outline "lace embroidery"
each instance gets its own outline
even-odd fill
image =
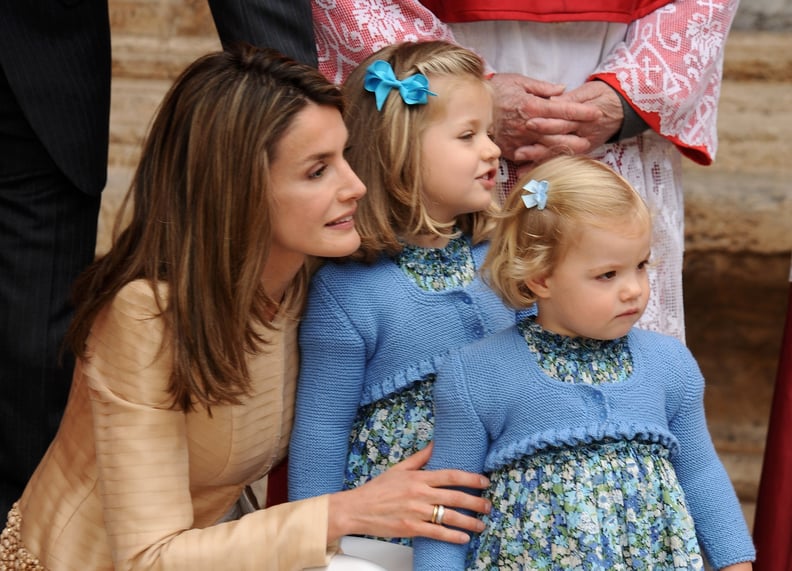
[[[453,37],[447,26],[435,18],[431,12],[417,2],[401,2],[390,0],[318,0],[312,3],[315,36],[320,71],[333,82],[342,83],[357,64],[374,51],[396,42],[441,39],[452,41]]]
[[[626,39],[602,63],[594,74],[614,73],[625,94],[638,109],[659,115],[659,132],[690,146],[706,148],[710,157],[714,158],[717,148],[717,108],[720,91],[725,41],[738,5],[737,0],[693,0],[669,4],[632,23],[628,28]]]

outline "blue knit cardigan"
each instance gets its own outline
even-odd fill
[[[354,263],[328,263],[314,276],[300,330],[301,361],[294,426],[289,449],[289,498],[295,500],[341,490],[348,457],[348,441],[352,425],[359,407],[379,400],[436,371],[439,364],[451,349],[475,341],[515,323],[515,314],[477,276],[469,286],[441,291],[427,291],[418,287],[392,259],[383,257],[373,265]],[[471,248],[476,268],[480,267],[488,246],[481,243]]]
[[[623,382],[595,385],[567,383],[550,378],[542,371],[517,327],[511,327],[451,355],[438,373],[434,388],[435,412],[434,449],[427,469],[458,468],[474,472],[491,472],[521,457],[555,447],[572,447],[606,438],[661,443],[670,449],[670,458],[687,501],[704,554],[715,568],[754,559],[755,553],[737,497],[726,472],[715,451],[706,423],[703,405],[704,378],[688,349],[673,337],[634,328],[627,336],[634,366],[633,374]],[[415,570],[464,569],[466,547],[416,537],[414,544]]]

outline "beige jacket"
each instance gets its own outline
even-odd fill
[[[212,418],[204,410],[186,413],[170,409],[167,389],[171,358],[169,348],[160,351],[163,322],[153,316],[157,311],[151,286],[141,281],[127,285],[98,317],[88,340],[89,359],[77,365],[67,408],[58,434],[27,487],[20,502],[23,544],[51,571],[106,569],[188,571],[219,569],[289,570],[326,564],[333,549],[326,546],[328,499],[324,496],[255,512],[235,521],[214,525],[236,500],[245,485],[264,476],[286,453],[292,422],[298,358],[295,323],[284,320],[265,352],[250,359],[253,392],[241,406],[212,407]]]

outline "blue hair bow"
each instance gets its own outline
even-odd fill
[[[375,94],[377,110],[380,111],[391,89],[398,89],[402,99],[407,105],[426,104],[428,100],[428,95],[437,95],[429,90],[429,80],[422,74],[418,73],[401,80],[397,79],[391,66],[387,61],[377,60],[367,68],[364,83],[364,89]]]
[[[545,208],[547,200],[548,184],[548,180],[537,181],[532,179],[521,188],[529,193],[521,195],[523,202],[527,208],[537,207],[540,211]]]

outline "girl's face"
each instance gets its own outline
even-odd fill
[[[632,222],[625,225],[616,220],[608,230],[583,224],[577,229],[574,243],[570,244],[565,255],[551,275],[527,284],[537,296],[538,321],[546,330],[572,337],[585,337],[604,340],[618,338],[626,334],[642,315],[646,307],[650,293],[647,269],[650,253],[651,230],[648,225]]]
[[[442,102],[443,108],[427,127],[422,136],[422,189],[424,202],[429,215],[435,220],[442,223],[453,222],[459,215],[485,210],[492,201],[500,151],[491,138],[493,118],[493,103],[490,93],[480,81],[445,77],[430,77],[430,88]]]
[[[307,256],[336,257],[348,255],[360,246],[360,238],[355,228],[354,217],[358,201],[366,192],[365,187],[344,159],[344,149],[347,142],[347,129],[337,108],[309,103],[307,107],[298,113],[289,129],[278,144],[270,172],[270,178],[273,200],[273,238],[268,263],[268,267],[286,266],[299,269]]]

